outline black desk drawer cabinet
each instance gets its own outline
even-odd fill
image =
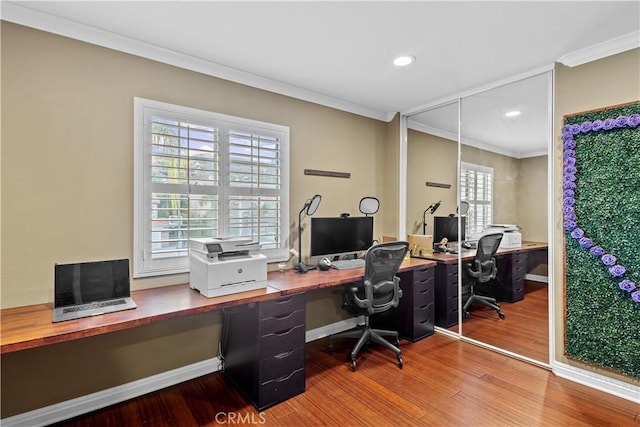
[[[434,330],[434,275],[433,268],[424,268],[426,269],[415,270],[399,273],[400,284],[403,294],[397,309],[376,315],[371,318],[372,326],[378,328],[396,330],[401,337],[413,342],[433,334]]]
[[[512,302],[516,302],[524,299],[524,281],[526,273],[526,253],[515,253],[509,256],[501,257],[497,259],[500,288],[498,298],[503,301]]]
[[[305,388],[304,353],[305,335],[305,308],[306,300],[305,293],[275,299],[223,310],[223,325],[222,350],[224,357],[224,373],[259,411],[303,392]]]
[[[446,328],[456,325],[458,322],[458,263],[446,264],[439,263],[435,268],[435,325]]]

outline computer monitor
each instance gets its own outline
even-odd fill
[[[361,251],[365,251],[373,245],[373,217],[311,217],[310,245],[310,253],[311,257],[324,256],[330,256],[351,255]]]
[[[464,241],[466,237],[465,234],[465,222],[464,218],[460,219],[461,229],[459,233],[458,224],[459,218],[448,216],[446,217],[434,217],[433,226],[433,234],[434,244],[439,243],[443,238],[447,238],[448,242],[455,243],[459,241]]]

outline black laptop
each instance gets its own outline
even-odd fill
[[[57,322],[135,308],[137,307],[130,295],[129,259],[125,259],[115,260],[55,265],[53,322]]]

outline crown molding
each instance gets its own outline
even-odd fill
[[[407,121],[407,128],[424,133],[433,135],[445,139],[453,141],[457,143],[458,139],[458,134],[445,130],[427,125],[414,121],[409,118]]]
[[[322,94],[299,87],[192,56],[120,35],[84,24],[32,9],[25,5],[12,2],[2,2],[1,19],[10,22],[107,48],[160,62],[233,82],[325,106],[366,117],[387,122],[395,117],[395,112],[389,112],[381,111]]]
[[[633,49],[640,47],[640,29],[631,33],[572,52],[565,54],[556,61],[568,67],[574,67]]]
[[[461,141],[462,145],[470,146],[491,152],[519,159],[542,156],[548,154],[546,150],[530,151],[519,151],[509,150],[502,147],[498,147],[469,138],[463,137]],[[407,128],[413,130],[432,135],[458,143],[458,134],[444,130],[409,120],[407,122]]]

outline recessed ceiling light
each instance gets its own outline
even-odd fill
[[[505,113],[506,118],[507,117],[515,117],[520,115],[521,113],[522,112],[518,110],[515,110]]]
[[[406,66],[414,62],[416,58],[413,56],[402,56],[395,58],[393,62],[395,66]]]

